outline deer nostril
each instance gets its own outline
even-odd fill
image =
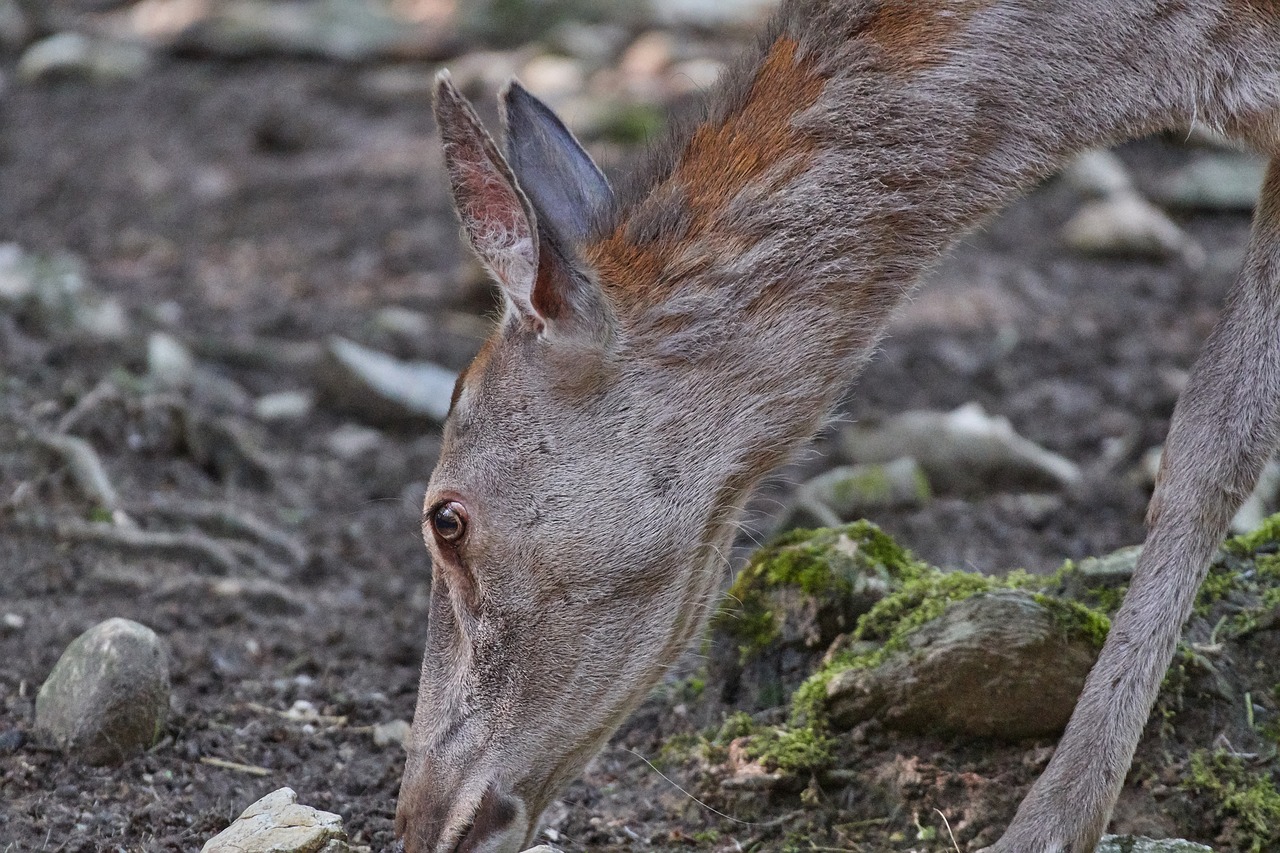
[[[486,843],[508,832],[522,815],[524,807],[520,801],[500,791],[496,783],[491,783],[486,790],[470,824],[460,837],[453,853],[471,853],[483,849],[489,849]],[[524,835],[521,831],[521,839],[512,839],[517,845]]]

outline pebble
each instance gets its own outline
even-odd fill
[[[581,92],[585,85],[585,73],[580,63],[575,59],[551,55],[541,55],[531,60],[521,69],[520,78],[528,90],[544,100],[552,101]]]
[[[314,393],[303,390],[291,390],[267,394],[257,398],[253,407],[255,416],[260,420],[271,422],[289,420],[298,420],[306,417],[313,411],[315,403]]]
[[[47,37],[30,46],[20,58],[16,70],[18,78],[26,83],[62,76],[78,76],[100,83],[110,83],[136,80],[144,74],[151,62],[150,52],[141,45],[98,37],[93,37],[77,32],[62,32]]]
[[[376,450],[381,445],[382,435],[378,430],[353,424],[345,424],[330,433],[326,440],[326,446],[333,455],[344,460],[351,460]]]
[[[712,88],[718,81],[725,70],[725,64],[717,60],[706,58],[696,58],[677,63],[671,68],[668,75],[673,92],[683,94],[694,92],[704,92]]]
[[[268,794],[251,805],[226,829],[204,844],[200,853],[346,853],[350,850],[340,815],[297,804],[297,794],[286,786]]]
[[[196,370],[196,362],[190,351],[172,335],[162,332],[154,332],[147,339],[147,365],[148,375],[162,388],[175,389],[184,387],[189,384]]]
[[[1063,227],[1063,240],[1071,248],[1084,254],[1159,259],[1181,258],[1194,269],[1202,266],[1205,260],[1205,250],[1162,211],[1134,192],[1122,192],[1097,201],[1086,203]]]
[[[762,20],[776,5],[776,0],[649,0],[655,19],[665,25],[693,27],[720,30],[727,28],[748,28]]]
[[[812,526],[812,521],[818,521],[818,526],[833,526],[842,521],[854,520],[884,509],[918,507],[927,502],[931,494],[927,475],[914,459],[904,457],[887,463],[841,466],[825,472],[803,484],[797,491],[796,507],[791,518],[783,527]]]
[[[1117,155],[1107,149],[1093,149],[1081,153],[1075,159],[1062,173],[1061,177],[1066,184],[1083,193],[1096,196],[1107,196],[1133,191],[1132,179],[1126,167]]]
[[[849,458],[858,462],[889,462],[904,457],[914,458],[927,476],[929,484],[939,492],[969,495],[985,495],[1003,491],[1046,491],[1074,487],[1083,476],[1075,463],[1015,433],[1007,418],[988,415],[978,403],[969,403],[949,413],[918,411],[904,413],[875,426],[848,426],[841,434],[842,445]]]
[[[157,742],[169,708],[169,661],[161,640],[150,628],[127,619],[111,618],[86,631],[69,645],[40,689],[36,702],[36,727],[70,755],[93,765],[115,764]]]
[[[26,623],[25,617],[17,613],[4,613],[0,618],[0,634],[10,634],[19,632],[25,627]]]
[[[1259,197],[1267,166],[1261,158],[1237,155],[1205,156],[1170,175],[1164,180],[1155,196],[1162,204],[1185,209],[1246,213],[1252,211]]]
[[[376,746],[383,747],[393,744],[397,744],[407,748],[411,732],[411,724],[403,720],[395,720],[384,723],[376,724],[373,728],[373,739]]]
[[[0,755],[8,754],[14,752],[19,749],[24,745],[26,739],[23,731],[16,728],[0,730]]]
[[[669,32],[658,30],[654,30],[645,33],[636,38],[624,52],[618,63],[619,69],[624,75],[631,77],[656,77],[675,61],[676,40]]]

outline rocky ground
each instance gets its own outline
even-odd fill
[[[288,785],[302,803],[340,814],[355,847],[387,848],[403,753],[396,724],[412,715],[430,569],[419,536],[420,499],[438,447],[441,397],[486,334],[495,296],[458,244],[427,100],[434,71],[444,63],[492,123],[494,90],[513,72],[559,108],[608,170],[619,173],[674,105],[703,91],[749,31],[755,3],[547,4],[531,16],[518,1],[455,5],[447,0],[0,2],[0,850],[191,850],[218,833],[259,797]],[[930,566],[1049,577],[1070,561],[1140,542],[1150,471],[1177,394],[1242,256],[1259,163],[1198,131],[1086,157],[959,247],[896,321],[884,348],[812,451],[771,484],[753,506],[741,555],[784,527],[870,518]],[[942,812],[961,846],[991,839],[1051,752],[1051,725],[1010,744],[972,733],[924,734],[892,728],[903,697],[882,699],[868,718],[826,729],[795,713],[790,694],[830,655],[847,665],[902,632],[861,637],[856,608],[797,650],[760,644],[767,666],[729,654],[692,655],[549,812],[546,838],[569,850],[738,849],[952,850]],[[1231,572],[1255,579],[1267,538],[1223,558],[1217,591],[1196,621],[1117,814],[1117,831],[1190,837],[1229,850],[1266,850],[1275,843],[1273,628],[1261,615],[1267,587],[1235,588]],[[122,763],[97,767],[70,758],[35,724],[37,692],[72,639],[111,616],[145,624],[164,645],[171,698],[154,746]],[[1275,504],[1274,476],[1238,524],[1254,528]],[[1081,599],[1104,616],[1114,595]]]

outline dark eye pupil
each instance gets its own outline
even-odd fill
[[[434,512],[433,521],[436,532],[440,537],[448,541],[455,541],[463,536],[464,528],[464,521],[461,514],[452,502],[441,506]]]

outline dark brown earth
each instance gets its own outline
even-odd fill
[[[334,332],[395,353],[462,368],[479,344],[492,297],[459,247],[425,95],[388,94],[377,85],[377,69],[279,60],[163,59],[137,83],[98,86],[76,81],[17,85],[10,54],[0,64],[9,82],[0,99],[0,242],[81,257],[96,288],[123,301],[137,333],[123,343],[92,344],[45,332],[22,315],[0,315],[0,611],[22,616],[22,628],[0,628],[0,851],[194,850],[260,795],[289,784],[306,804],[341,813],[355,844],[387,848],[404,751],[374,745],[370,726],[411,717],[424,634],[430,566],[419,537],[420,501],[439,441],[433,428],[385,427],[373,451],[345,460],[328,449],[327,436],[354,418],[322,405],[302,423],[266,424],[188,392],[168,401],[131,379],[145,372],[144,333],[164,327],[196,350],[207,367],[254,395],[312,385],[306,359],[246,353],[250,341],[313,343]],[[1214,319],[1248,233],[1245,215],[1192,215],[1182,223],[1211,253],[1204,272],[1173,263],[1081,259],[1059,244],[1058,228],[1080,203],[1078,193],[1051,183],[959,247],[909,306],[841,411],[858,421],[916,408],[949,409],[974,399],[1036,441],[1084,465],[1086,482],[1046,507],[1005,495],[975,501],[941,497],[920,510],[884,513],[875,519],[920,556],[946,567],[1038,570],[1140,541],[1146,488],[1132,475],[1143,452],[1162,440],[1181,380]],[[93,511],[60,462],[30,441],[108,377],[119,390],[87,413],[71,432],[92,442],[125,503],[211,501],[238,507],[297,538],[309,558],[279,572],[294,600],[284,605],[200,592],[180,581],[210,574],[187,558],[130,555],[29,530],[14,517],[90,519]],[[785,816],[802,807],[799,793],[765,807],[719,798],[720,808],[756,822],[719,819],[650,769],[667,735],[689,729],[687,706],[675,685],[649,702],[547,816],[567,849],[780,847]],[[173,714],[158,746],[112,769],[80,767],[47,748],[33,732],[33,696],[64,647],[85,628],[114,615],[140,620],[165,637],[173,656]],[[869,730],[849,770],[901,774],[921,810],[884,817],[903,834],[897,849],[945,849],[944,841],[917,840],[914,821],[936,827],[935,804],[985,796],[986,840],[1049,755],[1050,742],[1003,746],[922,739],[898,741]],[[197,459],[179,428],[182,415],[240,425],[263,451],[269,473]],[[1120,152],[1144,185],[1204,151],[1155,139]],[[764,530],[794,482],[839,460],[832,442],[823,440],[754,507],[752,529]],[[374,327],[373,314],[388,305],[417,309],[432,319],[431,334],[405,339]],[[1185,830],[1139,791],[1125,796],[1121,828]],[[824,835],[813,849],[866,849],[857,823]],[[874,795],[849,785],[842,806],[875,814]],[[208,757],[265,769],[260,777],[208,765]],[[309,722],[282,716],[301,699],[321,716]],[[427,82],[433,65],[406,69]]]

